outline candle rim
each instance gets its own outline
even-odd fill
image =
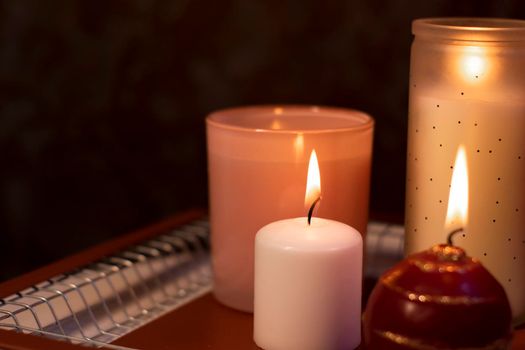
[[[289,134],[287,135],[306,134],[341,133],[358,131],[372,129],[375,123],[374,119],[368,113],[355,109],[325,106],[305,105],[253,105],[255,106],[236,107],[223,109],[213,112],[206,117],[206,125],[241,132],[255,132],[267,134]],[[296,128],[290,129],[272,129],[264,127],[259,128],[239,125],[235,123],[223,120],[229,116],[236,116],[240,114],[252,115],[256,114],[261,115],[269,115],[277,109],[281,111],[278,115],[284,116],[287,112],[292,113],[303,112],[305,117],[313,117],[327,115],[340,119],[357,122],[356,124],[350,126],[342,127],[307,129]]]
[[[412,33],[417,36],[423,36],[438,37],[444,39],[464,41],[483,42],[512,42],[525,41],[525,20],[504,18],[468,17],[431,17],[427,18],[416,19],[412,23]]]
[[[264,226],[257,232],[255,239],[256,244],[262,244],[267,246],[280,247],[280,249],[291,251],[314,251],[318,252],[337,251],[363,245],[363,238],[360,232],[353,227],[345,223],[335,220],[318,217],[312,218],[312,225],[307,225],[307,217],[296,217],[274,221]],[[304,243],[311,240],[309,239],[314,237],[318,244],[312,245],[305,245]],[[329,230],[322,233],[328,226]],[[323,240],[323,235],[329,240]],[[296,237],[303,237],[298,241]],[[311,236],[312,232],[315,236]]]

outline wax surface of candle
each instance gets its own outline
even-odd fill
[[[254,319],[254,340],[260,347],[270,350],[284,350],[353,349],[360,344],[362,269],[362,239],[359,232],[347,225],[334,221],[314,217],[309,227],[306,216],[274,222],[264,227],[257,233],[255,247],[255,296]]]

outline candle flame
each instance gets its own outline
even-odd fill
[[[448,231],[465,226],[468,218],[468,194],[469,190],[466,152],[464,146],[460,145],[457,152],[454,168],[451,181],[451,186],[449,196],[447,213],[445,225]]]
[[[316,149],[312,150],[309,162],[307,180],[306,190],[305,197],[305,205],[307,208],[311,206],[318,197],[319,199],[321,192],[321,184],[319,166],[315,150]]]

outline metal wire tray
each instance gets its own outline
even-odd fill
[[[177,308],[211,291],[212,285],[209,251],[209,227],[207,219],[198,219],[170,230],[69,272],[58,275],[19,291],[0,300],[0,328],[27,334],[37,335],[87,346],[123,350],[132,348],[109,344],[117,339]],[[377,223],[371,223],[368,228],[367,241],[367,276],[377,276],[403,256],[403,227]]]
[[[0,300],[0,327],[6,329],[64,340],[79,344],[118,349],[130,349],[126,347],[106,345],[118,338],[178,307],[210,291],[212,283],[209,259],[208,228],[208,221],[198,220],[172,230],[153,239],[148,240],[88,265],[49,279]]]

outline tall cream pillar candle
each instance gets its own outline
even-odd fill
[[[230,109],[213,113],[207,119],[209,183],[212,256],[214,275],[214,296],[226,305],[245,311],[253,311],[253,274],[255,233],[264,225],[277,220],[296,217],[304,215],[304,206],[296,199],[304,196],[305,178],[310,152],[315,148],[320,161],[325,187],[322,204],[319,209],[318,215],[348,224],[365,233],[367,221],[373,126],[373,119],[365,113],[353,110],[324,107],[292,106],[263,106]]]
[[[406,242],[407,254],[426,249],[445,240],[447,233],[445,222],[448,194],[456,150],[460,144],[464,145],[469,164],[470,205],[468,214],[469,220],[467,234],[458,237],[454,243],[466,249],[470,255],[478,258],[503,285],[509,297],[515,319],[525,314],[525,192],[525,64],[525,21],[489,19],[474,19],[440,18],[416,20],[413,25],[415,39],[412,47],[407,169],[406,224]]]

